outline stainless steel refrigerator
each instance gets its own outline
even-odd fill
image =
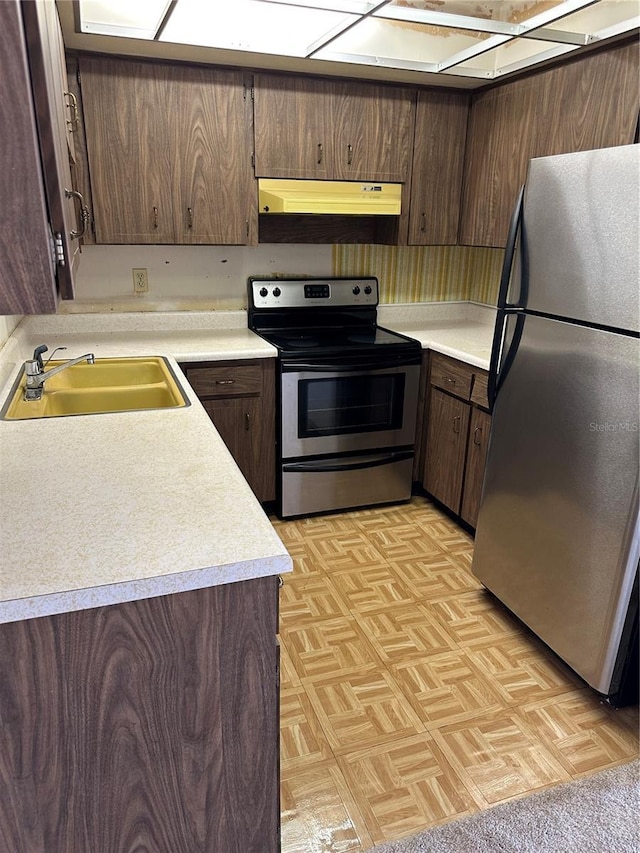
[[[640,530],[638,517],[639,421],[639,239],[640,145],[632,145],[532,160],[511,225],[501,283],[490,374],[493,417],[482,503],[477,524],[473,571],[480,581],[594,689],[616,704],[637,672],[638,564],[640,553]]]

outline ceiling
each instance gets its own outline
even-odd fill
[[[57,0],[65,44],[72,49],[266,69],[473,89],[526,70],[638,32],[640,24],[640,0]]]

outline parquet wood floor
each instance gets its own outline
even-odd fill
[[[286,522],[272,520],[294,560],[294,573],[285,577],[280,599],[282,832],[282,853],[363,853],[373,846],[629,760],[638,754],[638,708],[615,711],[607,706],[479,584],[470,572],[473,538],[422,497],[404,505]]]

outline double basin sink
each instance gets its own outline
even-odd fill
[[[17,420],[183,407],[190,405],[169,363],[163,356],[125,358],[96,358],[93,364],[82,362],[68,367],[45,381],[41,398],[37,400],[24,400],[26,375],[21,373],[0,413],[2,419]],[[46,366],[49,371],[62,365],[65,361],[50,361]]]

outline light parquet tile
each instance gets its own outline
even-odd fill
[[[442,550],[434,540],[418,524],[405,522],[404,524],[382,525],[368,531],[368,535],[372,544],[385,560],[391,562],[406,559],[414,559],[442,554]]]
[[[359,621],[369,641],[385,664],[401,663],[418,659],[425,659],[433,655],[457,649],[457,645],[447,630],[430,617],[422,606],[414,604],[360,615]]]
[[[427,729],[440,728],[460,721],[471,720],[483,714],[500,712],[502,706],[501,699],[493,690],[484,673],[477,669],[466,650],[450,651],[423,660],[392,666],[392,671],[401,689],[425,723]]]
[[[392,677],[386,670],[334,677],[322,680],[307,681],[303,678],[303,683],[332,749],[336,755],[352,750],[356,747],[388,743],[424,730],[421,720],[405,698]]]
[[[580,686],[580,682],[570,669],[559,660],[534,637],[523,628],[522,633],[510,638],[491,639],[480,644],[471,645],[468,649],[470,658],[485,675],[485,679],[491,682],[492,689],[500,695],[504,705],[521,704],[535,700],[564,693]]]
[[[477,810],[477,806],[464,787],[460,785],[455,773],[432,738],[426,733],[379,746],[347,754],[338,759],[346,779],[356,793],[356,799],[374,843],[397,838],[417,832],[425,827],[432,826],[470,814]]]
[[[334,758],[327,740],[314,712],[306,692],[302,687],[280,690],[280,756],[282,777],[284,778],[301,768],[307,769],[314,765]]]
[[[481,588],[481,584],[471,575],[469,571],[444,554],[438,553],[431,557],[396,561],[390,564],[396,573],[413,593],[417,599],[422,601],[444,599],[448,599],[453,596]]]
[[[522,629],[514,616],[497,604],[495,600],[481,588],[444,600],[426,601],[423,606],[433,621],[445,628],[450,635],[458,644],[466,646],[490,641],[498,643],[505,639],[512,638]]]
[[[338,618],[312,623],[281,628],[281,639],[290,655],[298,675],[305,678],[320,678],[339,674],[346,677],[349,673],[359,673],[380,669],[380,661],[360,628],[353,618]]]
[[[372,847],[372,840],[341,772],[335,762],[329,762],[288,777],[281,783],[281,823],[282,853],[362,853]]]
[[[554,699],[547,699],[525,705],[520,712],[524,721],[549,747],[573,777],[592,773],[630,760],[638,755],[638,732],[637,725],[630,724],[631,716],[623,715],[601,702],[593,693],[585,688]]]
[[[481,716],[473,720],[432,730],[433,737],[440,746],[449,762],[456,770],[461,781],[476,798],[479,806],[491,805],[569,780],[570,775],[547,747],[513,711]]]
[[[283,585],[280,590],[280,624],[285,628],[290,625],[301,625],[311,622],[316,622],[321,619],[328,619],[350,615],[349,607],[344,603],[332,579],[326,575],[310,575],[298,576],[293,575],[283,577]]]
[[[294,572],[285,576],[281,592],[282,818],[283,853],[363,853],[376,843],[405,836],[474,811],[624,762],[638,755],[638,708],[612,711],[478,582],[471,572],[472,538],[424,497],[414,497],[409,504],[275,523],[294,560]]]
[[[407,584],[403,583],[398,573],[393,571],[391,566],[376,566],[372,567],[332,573],[332,581],[350,610],[355,613],[361,613],[406,604],[411,604],[416,598],[416,590],[410,590]]]

